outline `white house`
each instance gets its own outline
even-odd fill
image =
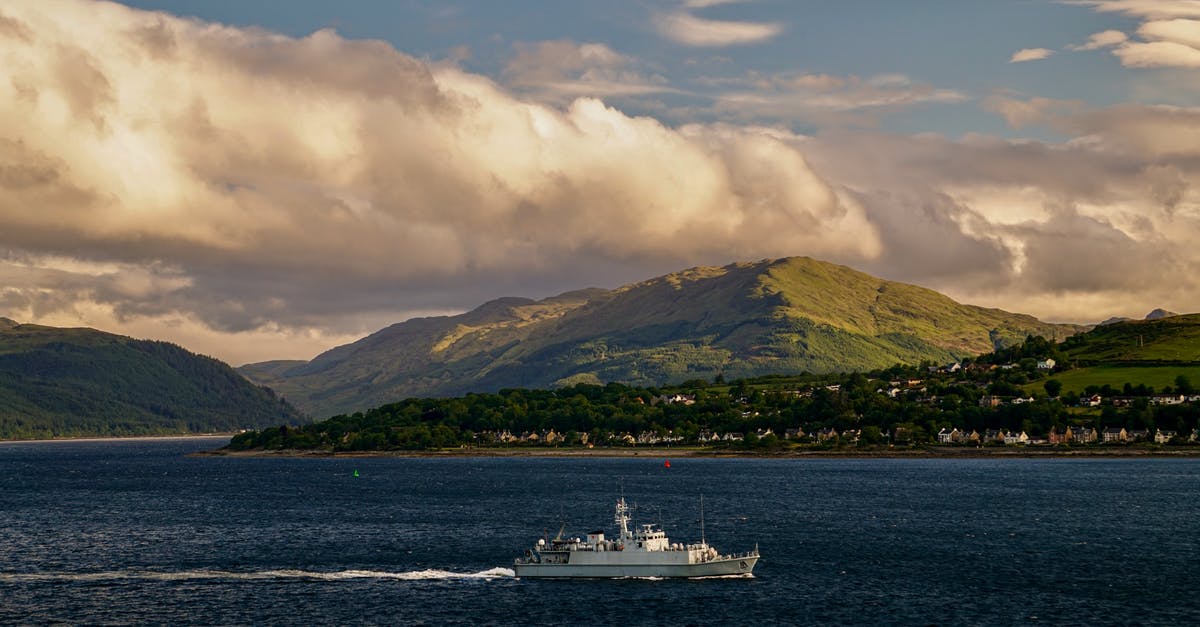
[[[1029,443],[1029,436],[1023,431],[1019,433],[1011,432],[1004,435],[1004,441],[1006,445],[1023,445]]]
[[[1154,442],[1161,444],[1166,444],[1177,435],[1175,431],[1163,430],[1157,430],[1154,437]]]
[[[961,437],[961,433],[956,428],[950,430],[942,428],[937,435],[939,443],[945,444],[958,442]]]

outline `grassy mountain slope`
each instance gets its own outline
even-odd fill
[[[196,355],[169,343],[138,340],[88,329],[69,329],[19,324],[0,318],[0,439],[49,437],[163,434],[222,431],[301,421],[300,413],[269,390],[253,385],[226,364],[211,358]]]
[[[1081,393],[1090,386],[1100,387],[1107,385],[1119,391],[1128,383],[1135,386],[1143,384],[1158,390],[1175,385],[1177,377],[1182,376],[1194,383],[1200,382],[1200,314],[1177,315],[1170,317],[1149,317],[1143,321],[1126,320],[1106,324],[1068,339],[1062,346],[1065,361],[1075,368],[1053,375],[1063,386],[1063,391]],[[1041,389],[1041,382],[1027,386],[1028,390]]]
[[[1077,326],[1044,324],[1031,317],[962,305],[932,290],[886,281],[843,267],[802,257],[690,269],[609,291],[587,290],[540,301],[501,298],[460,316],[410,320],[324,354],[305,365],[287,368],[251,364],[242,372],[276,389],[314,415],[322,416],[375,406],[410,396],[447,396],[512,386],[537,387],[568,383],[618,381],[636,385],[654,385],[722,374],[729,378],[802,371],[821,372],[857,370],[981,353],[1033,333],[1059,339],[1077,331]]]
[[[1081,363],[1102,362],[1144,363],[1149,362],[1200,362],[1200,314],[1191,314],[1136,321],[1126,321],[1105,325],[1074,338],[1064,346],[1070,359]]]

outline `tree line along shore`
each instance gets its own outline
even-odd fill
[[[670,388],[580,384],[551,390],[510,389],[451,398],[414,398],[301,426],[280,426],[235,435],[229,451],[274,450],[342,452],[573,448],[700,447],[707,451],[826,453],[930,448],[1094,450],[1098,451],[1186,449],[1197,445],[1200,399],[1186,374],[1175,375],[1171,384],[1157,387],[1133,380],[1122,385],[1093,385],[1064,392],[1061,381],[1075,367],[1066,362],[1063,347],[1039,337],[1028,337],[1021,345],[952,364],[899,365],[866,373],[758,377],[730,382],[694,380]],[[1105,437],[1114,430],[1120,437]]]

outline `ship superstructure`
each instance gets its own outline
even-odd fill
[[[551,540],[539,539],[536,545],[513,563],[517,577],[706,577],[740,575],[750,576],[760,556],[757,549],[739,554],[721,554],[703,539],[698,543],[686,544],[670,542],[664,531],[651,524],[643,524],[632,529],[628,505],[623,497],[616,502],[614,522],[619,531],[616,539],[607,539],[602,530],[592,531],[583,539],[558,537]]]

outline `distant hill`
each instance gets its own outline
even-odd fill
[[[802,257],[686,270],[611,290],[582,290],[539,301],[517,298],[498,299],[459,316],[412,319],[386,328],[356,342],[330,350],[309,362],[295,365],[276,362],[243,366],[241,373],[275,389],[309,413],[318,417],[363,409],[414,396],[452,396],[511,387],[545,387],[581,382],[619,382],[635,385],[658,385],[720,375],[730,379],[778,373],[856,371],[927,360],[942,362],[989,351],[1036,334],[1059,340],[1079,331],[1082,327],[1044,323],[1030,316],[960,304],[930,289],[880,279],[841,266]]]
[[[1157,308],[1146,315],[1144,320],[1157,320],[1180,315],[1177,313],[1159,308]]]
[[[1063,349],[1070,360],[1081,363],[1131,364],[1182,363],[1200,362],[1200,314],[1172,315],[1164,317],[1150,318],[1140,321],[1121,321],[1097,327],[1089,332],[1075,336],[1065,343]]]
[[[223,362],[189,352],[171,343],[138,340],[85,328],[61,328],[24,324],[0,317],[0,439],[169,434],[227,431],[303,421],[301,413],[267,389],[254,385]]]
[[[1157,308],[1145,315],[1144,320],[1157,320],[1180,315],[1180,314],[1159,308]],[[1097,326],[1104,326],[1116,323],[1134,321],[1134,319],[1125,317],[1111,317],[1097,324]]]

